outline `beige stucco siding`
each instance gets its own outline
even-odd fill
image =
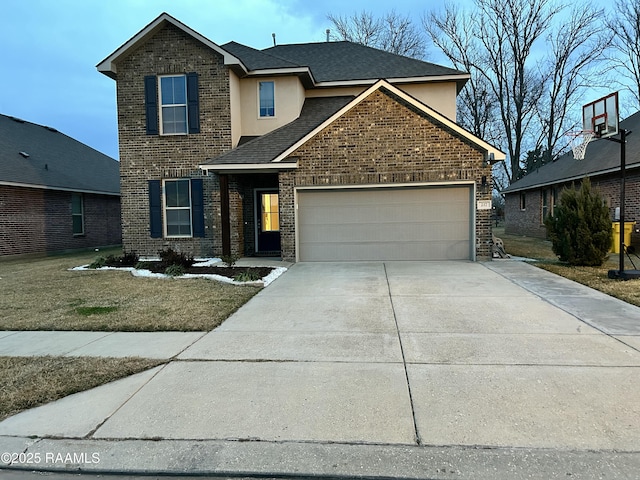
[[[433,82],[426,84],[395,84],[393,85],[407,93],[451,120],[456,121],[456,107],[457,87],[453,80],[448,82]],[[364,92],[370,86],[360,86],[356,87],[345,87],[319,88],[306,91],[307,98],[337,96],[356,96]]]
[[[298,77],[292,76],[288,77],[271,77],[249,78],[240,80],[241,115],[242,135],[249,136],[263,135],[298,118],[305,98],[305,91]],[[275,118],[259,118],[258,85],[259,81],[275,81]]]
[[[242,112],[240,79],[233,71],[229,70],[229,82],[230,100],[231,122],[231,126],[232,146],[235,148],[238,144],[239,140],[242,135]]]

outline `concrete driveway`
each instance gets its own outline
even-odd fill
[[[418,456],[435,448],[468,448],[465,459],[473,458],[479,447],[508,452],[519,449],[531,458],[551,452],[605,452],[598,460],[606,470],[613,452],[635,452],[617,461],[637,467],[640,438],[640,310],[536,268],[516,262],[365,262],[361,263],[299,263],[245,305],[219,328],[201,338],[166,366],[29,411],[0,423],[0,435],[22,438],[30,436],[83,439],[83,448],[103,442],[142,440],[226,442],[225,449],[244,459],[245,440],[260,450],[275,448],[296,449],[285,472],[336,473],[339,463],[325,449],[326,462],[316,468],[308,456],[311,449],[316,463],[319,444],[329,449],[370,446],[375,458],[385,457],[380,449],[408,448]],[[396,449],[381,473],[390,475],[389,466],[403,457]],[[61,448],[52,439],[29,448]],[[171,466],[154,464],[154,471],[174,471]],[[145,470],[150,465],[138,458],[136,468]],[[84,404],[82,420],[72,420]],[[208,462],[199,457],[198,472]]]

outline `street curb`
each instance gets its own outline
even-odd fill
[[[640,452],[588,451],[567,451],[555,449],[503,448],[490,448],[479,446],[444,446],[333,444],[322,443],[202,440],[128,440],[38,439],[15,437],[0,437],[0,450],[22,452],[25,463],[0,464],[0,469],[97,474],[188,475],[226,477],[283,478],[385,479],[491,479],[500,480],[572,478],[633,478],[640,469]]]

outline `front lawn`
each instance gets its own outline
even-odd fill
[[[0,261],[0,312],[0,330],[75,330],[110,331],[209,331],[215,328],[259,291],[259,287],[233,285],[202,279],[141,278],[122,271],[71,271],[67,269],[90,263],[98,256],[95,251],[42,258],[5,260]],[[119,254],[120,250],[104,250],[99,255]]]
[[[87,390],[105,383],[137,373],[163,363],[162,361],[132,357],[128,358],[59,357],[0,357],[0,421],[21,411],[41,405],[77,392]]]
[[[234,285],[203,279],[142,278],[123,271],[68,271],[71,268],[90,263],[99,255],[121,255],[120,249],[112,249],[99,252],[77,253],[43,258],[0,260],[0,330],[79,330],[102,331],[209,331],[216,327],[259,291],[259,287]],[[162,363],[158,360],[135,358],[55,357],[0,357],[0,420],[24,410],[136,373]]]
[[[610,254],[608,260],[600,267],[575,267],[559,262],[552,249],[551,242],[538,238],[504,234],[504,227],[494,228],[494,235],[502,239],[504,243],[506,252],[513,256],[523,257],[535,260],[534,265],[595,289],[634,305],[640,306],[640,280],[632,280],[626,281],[608,279],[608,270],[619,269],[619,254]],[[625,269],[631,269],[634,267],[626,257],[625,262]],[[640,270],[640,259],[634,259],[636,265]]]

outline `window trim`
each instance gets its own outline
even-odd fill
[[[78,193],[74,192],[71,196],[71,206],[72,228],[72,232],[73,236],[77,236],[77,237],[85,235],[85,226],[84,197],[82,193]],[[79,216],[80,217],[81,223],[81,232],[74,232],[74,219]],[[74,213],[74,198],[80,198],[80,213]]]
[[[162,179],[162,206],[163,228],[163,232],[164,238],[194,238],[193,209],[192,191],[191,180],[187,178],[174,178],[170,179]],[[169,182],[180,182],[180,181],[188,183],[188,193],[189,207],[180,206],[182,207],[171,207],[167,206],[166,184]],[[167,213],[168,211],[183,210],[188,210],[189,212],[189,218],[190,234],[186,235],[182,234],[178,235],[170,235],[168,232],[169,223]]]
[[[158,75],[158,110],[159,132],[160,136],[180,136],[189,134],[189,107],[188,88],[187,81],[188,83],[187,75],[183,74],[167,74],[167,75]],[[162,78],[184,78],[184,92],[185,104],[167,104],[165,108],[178,107],[184,107],[185,115],[185,128],[184,132],[176,132],[168,133],[164,132],[163,111],[165,107],[162,101]]]
[[[276,84],[275,80],[259,80],[257,83],[257,111],[259,120],[264,120],[273,119],[277,118],[276,113]],[[261,103],[260,86],[264,83],[271,83],[273,86],[273,115],[264,115],[263,117],[261,110],[262,110]]]

